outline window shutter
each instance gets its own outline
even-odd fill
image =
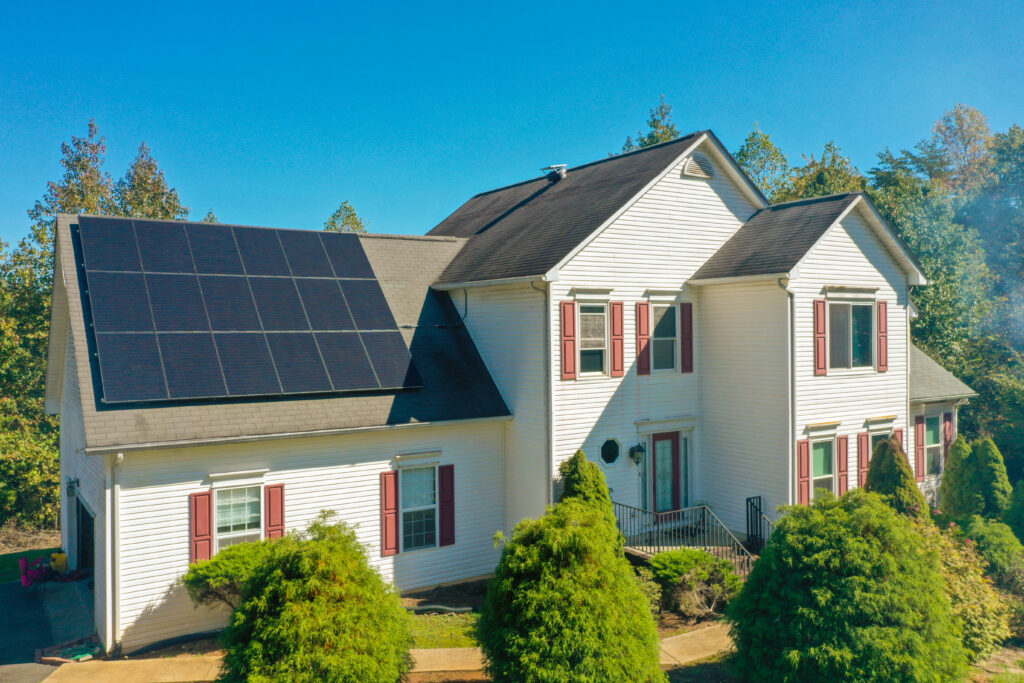
[[[190,563],[210,559],[212,552],[212,491],[191,494],[189,499],[190,515]]]
[[[901,427],[900,429],[894,429],[892,435],[898,442],[901,449],[905,450],[904,431]]]
[[[693,308],[692,303],[680,303],[680,328],[681,372],[686,373],[692,373],[694,365],[693,350]]]
[[[562,301],[560,307],[561,347],[561,380],[573,379],[577,378],[577,344],[576,321],[576,309],[574,301]]]
[[[277,484],[264,486],[265,498],[265,538],[278,538],[283,536],[285,528],[284,513],[284,484]]]
[[[867,432],[858,433],[858,485],[864,488],[869,467],[871,454],[870,445],[870,434]]]
[[[953,414],[949,412],[943,414],[943,429],[944,448],[943,450],[944,456],[943,463],[947,457],[948,459],[949,450],[954,439],[953,432]]]
[[[802,440],[797,442],[798,468],[798,503],[805,505],[809,503],[810,495],[810,444],[809,440]]]
[[[925,474],[925,420],[924,416],[916,416],[915,421],[915,464],[914,468],[917,481],[923,481]]]
[[[454,464],[438,466],[439,531],[439,545],[443,546],[455,544],[454,489]]]
[[[839,436],[837,440],[837,463],[838,485],[838,494],[841,495],[847,492],[849,484],[848,477],[848,436]]]
[[[814,350],[814,375],[827,375],[826,319],[826,301],[823,299],[813,301]]]
[[[880,372],[886,372],[888,368],[888,334],[887,327],[888,323],[887,314],[887,301],[877,301],[877,313],[878,317],[877,328],[877,343],[878,349],[877,370]]]
[[[649,375],[651,371],[650,344],[650,302],[637,302],[636,307],[637,353],[637,371],[639,375]]]
[[[610,302],[609,306],[610,316],[611,365],[611,377],[620,377],[624,375],[624,316],[623,314],[624,306],[623,302]]]
[[[381,550],[383,557],[398,554],[398,488],[399,484],[397,471],[387,471],[381,473],[381,497],[382,537]]]

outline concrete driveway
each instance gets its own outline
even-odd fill
[[[93,619],[93,593],[89,586],[91,578],[74,582],[45,584],[45,590],[37,588],[27,592],[19,582],[0,583],[0,682],[35,683],[46,678],[56,668],[33,663],[35,650],[65,642],[92,634],[95,630]]]

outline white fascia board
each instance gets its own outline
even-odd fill
[[[496,279],[451,283],[433,283],[430,288],[440,291],[447,291],[489,286],[493,286],[522,283],[526,284],[537,281],[542,281],[557,280],[557,271],[554,278],[549,278],[548,275],[535,275]]]
[[[59,413],[62,394],[67,345],[67,337],[70,325],[68,304],[62,260],[60,255],[61,237],[61,229],[56,229],[54,238],[53,288],[51,302],[50,328],[48,337],[47,364],[44,391],[44,409],[46,414],[55,415]],[[68,215],[60,214],[58,218],[58,224],[66,224],[70,222]]]
[[[767,281],[776,281],[781,278],[790,278],[793,271],[777,273],[748,275],[729,277],[709,278],[697,280],[693,279],[686,281],[687,286],[701,286],[723,284],[737,284]]]

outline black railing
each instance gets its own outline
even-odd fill
[[[619,503],[613,503],[618,526],[625,539],[625,546],[646,556],[682,547],[701,549],[719,558],[730,562],[745,580],[756,558],[736,538],[707,505],[659,513],[655,513]]]
[[[773,523],[763,512],[761,496],[754,496],[746,499],[746,547],[753,553],[760,553],[768,542],[774,527]]]

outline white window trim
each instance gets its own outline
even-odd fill
[[[839,296],[829,290],[826,294],[826,345],[826,368],[828,374],[844,375],[877,374],[877,340],[878,336],[877,327],[877,300],[865,298],[863,292],[852,293],[847,296]],[[871,305],[871,364],[862,366],[840,367],[832,367],[831,346],[832,337],[831,326],[831,304],[854,305]],[[851,309],[849,336],[849,345],[852,365],[853,332],[852,315]]]
[[[576,312],[577,348],[577,366],[580,370],[577,374],[577,379],[598,379],[610,377],[610,355],[611,351],[610,336],[610,302],[605,299],[596,299],[589,297],[583,300],[577,300]],[[599,372],[583,372],[582,365],[583,340],[581,320],[583,313],[582,306],[602,306],[604,310],[604,338],[603,369]]]
[[[680,369],[679,365],[681,350],[681,312],[678,305],[679,301],[651,297],[649,309],[649,329],[651,334],[649,342],[650,346],[650,366],[652,375],[674,375],[679,373]],[[672,357],[673,363],[671,368],[662,368],[658,369],[654,367],[654,344],[655,340],[654,311],[655,306],[669,307],[674,309],[675,324],[674,349]]]
[[[399,552],[403,554],[435,550],[440,547],[440,539],[439,480],[438,463],[418,462],[410,462],[409,464],[399,467],[398,472],[399,490],[398,495],[398,515],[399,525],[398,532]],[[402,495],[402,471],[406,470],[426,468],[431,467],[434,471],[434,505],[412,507],[407,509],[403,504]],[[405,549],[404,534],[404,516],[406,512],[414,512],[433,508],[435,512],[434,519],[434,545]],[[425,453],[421,454],[411,454],[405,457],[420,455],[428,456],[435,453]]]
[[[230,538],[251,535],[247,533],[233,533],[222,536],[219,531],[217,498],[219,492],[235,489],[259,488],[259,507],[260,511],[259,538],[253,541],[261,541],[265,539],[266,516],[265,503],[265,485],[261,477],[258,483],[239,479],[232,480],[228,482],[214,482],[212,498],[212,508],[213,556],[220,552],[220,538]]]
[[[831,444],[832,474],[830,475],[832,480],[832,491],[833,495],[837,494],[838,485],[837,458],[837,439],[834,431],[826,436],[821,435],[813,436],[809,439],[809,454],[810,462],[808,463],[809,475],[809,498],[812,503],[815,499],[815,484],[816,478],[813,471],[814,463],[814,445],[817,443],[827,443]],[[824,476],[816,479],[824,479]]]

